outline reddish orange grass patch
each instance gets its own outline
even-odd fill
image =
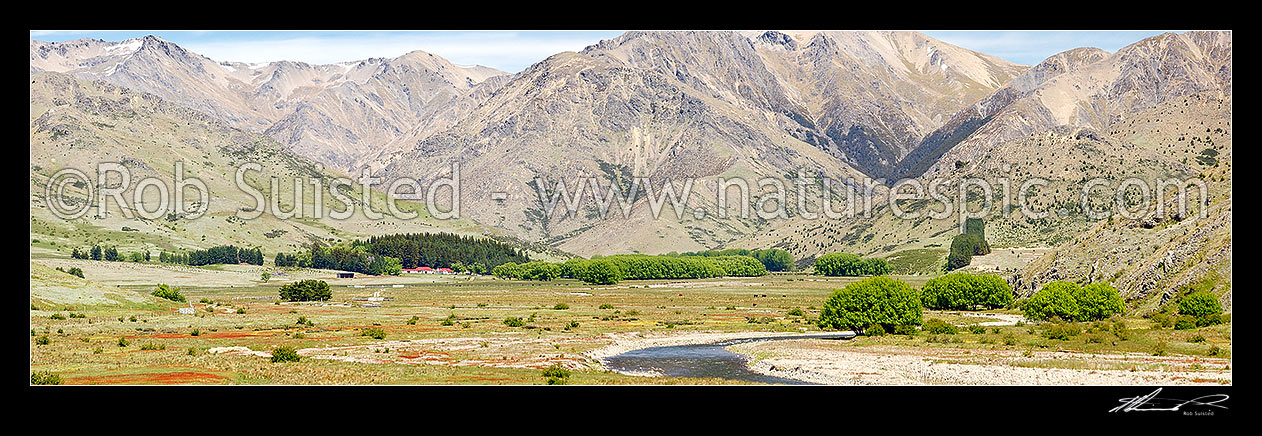
[[[202,384],[217,383],[228,379],[228,377],[211,373],[188,371],[139,374],[123,374],[99,376],[67,377],[64,382],[69,385],[146,384],[186,384],[193,383]]]

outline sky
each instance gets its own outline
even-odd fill
[[[621,35],[622,31],[112,31],[31,31],[31,39],[49,42],[59,42],[83,38],[118,41],[152,34],[215,60],[257,63],[283,60],[300,61],[315,64],[327,64],[359,60],[375,57],[396,57],[414,50],[423,50],[445,58],[458,65],[482,65],[514,73],[559,52],[581,50],[587,46]],[[923,31],[927,35],[951,44],[995,56],[1018,64],[1033,65],[1054,54],[1068,49],[1090,46],[1111,52],[1162,31],[954,31]]]

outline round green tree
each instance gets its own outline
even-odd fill
[[[1221,304],[1216,296],[1209,292],[1203,291],[1199,291],[1187,295],[1182,298],[1179,303],[1179,313],[1183,315],[1190,315],[1196,317],[1221,314],[1222,312]]]
[[[929,280],[922,288],[921,293],[922,301],[925,307],[933,309],[969,310],[981,308],[987,308],[991,309],[1006,306],[1011,303],[1014,297],[1013,292],[1007,282],[998,276],[963,273],[952,273]]]
[[[1024,303],[1023,310],[1026,317],[1032,319],[1045,319],[1058,318],[1069,321],[1087,321],[1103,319],[1124,311],[1124,304],[1119,292],[1112,286],[1106,283],[1093,283],[1083,287],[1071,282],[1063,281],[1056,281],[1047,284]]]
[[[881,325],[885,331],[893,331],[895,326],[906,325],[918,325],[922,323],[921,301],[917,292],[906,283],[884,276],[877,276],[854,282],[842,289],[835,291],[824,304],[818,323],[821,328],[858,330],[874,324]]]
[[[1219,316],[1222,312],[1221,304],[1216,296],[1210,292],[1206,291],[1198,291],[1187,295],[1180,299],[1178,307],[1180,315],[1190,316],[1195,319],[1196,326],[1206,326],[1216,324],[1222,321]]]
[[[1025,302],[1023,306],[1023,311],[1026,317],[1032,319],[1049,319],[1056,317],[1066,320],[1076,320],[1080,318],[1081,309],[1075,295],[1081,288],[1075,283],[1064,281],[1055,281],[1045,285]]]
[[[1097,282],[1082,287],[1077,296],[1080,309],[1080,321],[1099,320],[1124,311],[1124,302],[1118,290],[1108,283]]]
[[[331,291],[329,286],[326,282],[319,280],[303,280],[282,286],[279,291],[280,298],[285,301],[324,301],[331,299]]]

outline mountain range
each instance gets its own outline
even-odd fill
[[[363,169],[387,178],[416,177],[426,182],[447,174],[452,163],[460,163],[464,214],[485,232],[505,235],[581,255],[633,252],[658,253],[724,247],[783,247],[806,260],[824,252],[845,250],[877,255],[938,247],[950,239],[953,220],[898,222],[877,216],[823,222],[803,219],[795,209],[786,220],[665,213],[656,220],[640,198],[631,216],[600,218],[591,204],[573,214],[545,214],[536,193],[540,184],[591,176],[624,184],[637,176],[659,181],[699,177],[785,177],[790,174],[887,179],[1013,175],[1048,177],[1054,182],[1033,199],[1055,207],[1066,207],[1088,174],[1118,180],[1129,175],[1155,176],[1216,174],[1229,192],[1208,207],[1230,217],[1231,32],[1168,33],[1138,41],[1113,53],[1087,47],[1059,53],[1034,66],[1019,65],[912,32],[629,32],[578,51],[558,53],[514,75],[482,66],[458,66],[427,52],[327,65],[285,61],[255,64],[212,60],[153,36],[118,42],[79,40],[56,43],[31,41],[32,134],[50,130],[48,109],[69,84],[108,92],[117,86],[213,118],[222,137],[251,138],[299,159],[324,164],[330,173],[358,176]],[[996,219],[992,234],[1002,245],[1061,244],[1079,239],[1096,224],[1073,216],[1035,222],[1019,216]],[[84,117],[74,122],[83,142],[107,135]],[[32,157],[67,143],[49,132],[49,141],[32,144]],[[710,196],[688,203],[694,209],[717,209]],[[1040,263],[1022,277],[1048,277],[1046,263]],[[177,134],[165,146],[185,149],[191,139]],[[1215,166],[1194,158],[1204,150],[1214,150]],[[1169,125],[1141,132],[1135,122]],[[695,192],[715,192],[718,186],[704,183]],[[60,83],[54,94],[37,83]],[[1195,129],[1214,123],[1207,136]]]

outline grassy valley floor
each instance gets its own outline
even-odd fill
[[[64,384],[545,384],[544,369],[556,365],[570,369],[569,384],[739,384],[729,380],[631,376],[607,370],[600,359],[625,351],[652,346],[715,342],[736,337],[820,332],[812,321],[830,292],[857,279],[778,274],[755,278],[630,281],[598,287],[571,280],[536,282],[502,280],[489,277],[426,275],[336,279],[331,271],[240,266],[193,267],[69,259],[38,252],[31,255],[31,372],[57,374]],[[1127,319],[1128,340],[1093,342],[1094,332],[1066,341],[1046,339],[1033,327],[1015,325],[1022,317],[1015,311],[983,313],[926,312],[926,318],[940,318],[956,325],[985,324],[987,333],[978,334],[860,337],[850,341],[789,340],[737,345],[730,349],[753,356],[753,369],[787,377],[827,383],[1097,384],[1118,381],[1097,374],[1161,374],[1153,383],[1230,383],[1230,324],[1188,332],[1156,329],[1144,319]],[[327,280],[334,295],[329,302],[282,302],[275,300],[281,285],[309,277]],[[939,376],[935,370],[954,366],[1013,373],[999,377]],[[177,303],[149,296],[158,282],[179,285],[189,303]],[[281,346],[293,347],[302,360],[273,364],[270,352]],[[928,276],[897,276],[918,288]],[[81,267],[85,280],[54,270]],[[508,318],[520,318],[521,327],[506,325]],[[880,375],[854,378],[851,370]],[[263,283],[260,272],[271,271],[271,279]],[[1160,345],[1166,357],[1151,356]],[[177,311],[192,306],[192,315]]]

